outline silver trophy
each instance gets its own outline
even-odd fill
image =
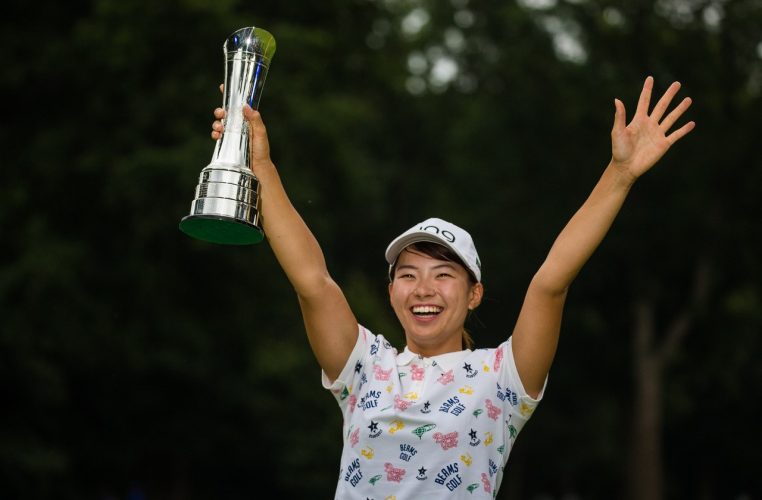
[[[254,109],[258,108],[269,65],[276,48],[275,39],[270,33],[260,28],[246,27],[236,31],[227,38],[223,47],[225,58],[225,73],[223,107],[225,111],[224,131],[216,143],[211,162],[201,172],[189,215],[180,221],[180,230],[195,238],[213,243],[241,245],[257,243],[263,240],[264,234],[260,222],[259,182],[250,169],[249,158],[249,132],[248,125],[243,116],[243,106],[247,103]]]

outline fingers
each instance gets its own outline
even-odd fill
[[[217,140],[221,137],[224,130],[224,126],[222,120],[225,116],[225,111],[221,108],[216,108],[213,113],[213,114],[216,119],[212,124],[212,128],[211,137],[213,140]]]
[[[638,104],[636,115],[640,114],[658,123],[661,130],[666,134],[667,132],[690,106],[693,100],[686,96],[665,118],[664,116],[672,101],[681,88],[681,83],[676,81],[672,83],[662,96],[654,107],[650,115],[647,114],[653,87],[653,79],[650,75],[646,79]],[[676,141],[692,130],[695,124],[688,126],[688,123],[680,129],[674,132],[668,138],[672,138]]]
[[[663,116],[672,100],[679,90],[681,86],[680,82],[673,82],[655,106],[651,115],[651,117],[657,121],[661,120],[662,116]]]
[[[649,117],[659,123],[659,127],[665,135],[676,122],[691,105],[693,100],[689,97],[684,98],[663,120],[661,119],[681,87],[680,82],[673,82],[658,102]],[[695,126],[695,122],[690,122],[666,137],[670,144],[673,144],[692,130]]]
[[[653,77],[648,76],[645,81],[640,96],[636,110],[635,115],[638,116],[647,116],[653,87]]]
[[[248,123],[253,136],[255,136],[255,140],[267,142],[266,131],[264,124],[258,111],[254,110],[246,103],[243,107],[243,114],[245,119]],[[216,119],[212,124],[212,130],[211,135],[212,139],[216,140],[220,138],[224,131],[224,125],[222,120],[225,118],[225,110],[222,108],[216,108],[213,113]]]
[[[221,137],[224,130],[224,126],[222,121],[225,116],[225,110],[222,108],[217,108],[213,111],[213,115],[216,119],[212,124],[212,128],[211,137],[213,140],[217,140]]]
[[[684,112],[689,108],[692,103],[692,99],[689,97],[685,97],[680,103],[677,107],[668,114],[666,118],[661,122],[660,126],[665,133],[669,130]]]
[[[672,133],[666,138],[669,143],[673,144],[686,135],[695,128],[695,122],[690,121],[677,130]]]

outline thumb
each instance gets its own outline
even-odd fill
[[[248,123],[249,131],[249,137],[250,159],[251,163],[256,163],[266,161],[270,161],[269,143],[265,126],[260,114],[257,110],[252,109],[247,103],[243,107],[243,114],[245,119]]]
[[[615,98],[614,101],[615,108],[615,112],[614,121],[612,129],[612,135],[620,133],[626,126],[626,113],[623,102]]]
[[[255,120],[259,117],[260,121],[262,119],[259,116],[259,112],[255,110],[246,102],[243,106],[243,114],[245,119],[250,122]]]

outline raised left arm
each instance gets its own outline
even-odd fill
[[[540,393],[556,352],[563,309],[569,286],[608,232],[634,182],[660,159],[672,145],[694,128],[694,122],[689,122],[669,134],[670,129],[691,104],[690,98],[685,98],[665,117],[666,111],[681,85],[677,82],[671,85],[649,114],[653,79],[649,76],[645,81],[634,117],[630,123],[626,124],[625,108],[621,101],[615,100],[615,116],[612,131],[612,158],[600,179],[587,199],[561,232],[552,246],[546,259],[531,281],[513,333],[513,353],[519,375],[528,394],[534,397]]]

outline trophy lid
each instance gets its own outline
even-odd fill
[[[273,35],[264,29],[253,27],[246,27],[238,30],[233,33],[227,38],[223,48],[225,53],[236,52],[241,50],[245,53],[249,53],[256,54],[263,58],[268,65],[276,49],[276,43]]]

